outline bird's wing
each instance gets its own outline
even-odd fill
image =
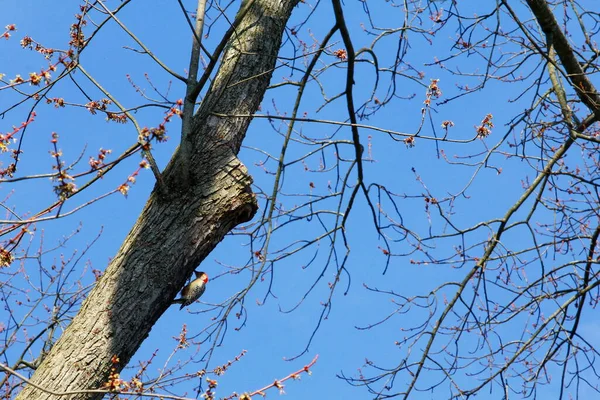
[[[190,289],[190,285],[189,284],[187,285],[182,289],[181,293],[181,297],[187,297],[188,295],[188,293]]]

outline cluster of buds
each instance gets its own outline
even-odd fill
[[[170,122],[172,117],[176,116],[176,115],[181,117],[182,113],[181,109],[183,105],[183,100],[178,99],[175,106],[171,107],[165,116],[162,122],[155,128],[149,128],[145,127],[140,130],[138,137],[138,141],[142,146],[144,150],[148,150],[151,148],[150,143],[153,139],[160,143],[168,140],[166,124]]]
[[[85,19],[83,14],[76,14],[75,17],[77,20],[77,22],[73,23],[70,28],[70,36],[71,40],[69,41],[69,45],[76,48],[76,49],[80,49],[84,47],[85,43],[85,37],[81,29],[87,25],[87,20]],[[82,12],[86,12],[88,10],[83,7]]]
[[[98,154],[97,159],[93,157],[90,157],[89,164],[92,170],[96,171],[96,170],[100,169],[106,165],[104,161],[108,154],[109,154],[113,151],[109,149],[104,149],[100,148]]]
[[[126,114],[120,114],[109,112],[107,112],[106,115],[107,121],[113,121],[117,123],[124,124],[127,122],[127,118],[128,118]]]
[[[187,326],[188,325],[184,324],[180,333],[178,337],[174,337],[175,341],[176,339],[178,343],[177,349],[182,349],[189,346],[189,344],[187,340]]]
[[[6,176],[10,177],[13,177],[15,172],[16,172],[16,163],[12,162],[5,168],[0,168],[0,178],[5,178]],[[17,156],[15,155],[19,152],[17,150],[13,150],[14,155],[13,156],[16,160]]]
[[[345,61],[347,58],[347,51],[344,49],[339,49],[333,52],[333,53],[336,57],[342,61]]]
[[[8,132],[5,134],[0,134],[0,152],[6,152],[10,151],[12,152],[11,156],[15,161],[11,163],[5,168],[0,168],[0,177],[4,178],[6,176],[12,177],[16,170],[16,162],[18,160],[18,156],[22,153],[22,150],[16,149],[9,149],[9,145],[12,141],[16,141],[15,135],[22,130],[28,125],[33,122],[36,116],[36,112],[32,112],[30,118],[26,121],[21,123],[20,127],[13,127],[12,132]]]
[[[454,126],[454,122],[450,120],[444,120],[441,125],[442,128],[447,131],[450,128]]]
[[[110,391],[120,391],[124,382],[120,377],[118,370],[119,359],[115,354],[111,358],[111,364],[112,364],[108,379],[108,381],[104,384],[104,388]]]
[[[53,188],[60,200],[65,200],[77,191],[76,185],[74,182],[74,178],[68,174],[64,170],[60,170],[56,176],[51,178],[59,183]]]
[[[232,360],[228,361],[227,363],[220,366],[218,366],[213,369],[213,373],[218,376],[220,376],[224,375],[228,368],[232,366],[234,363],[239,361],[247,352],[247,350],[244,350]]]
[[[91,101],[84,105],[92,115],[96,114],[97,110],[101,111],[105,111],[107,110],[107,106],[111,104],[111,100],[105,98],[98,101]]]
[[[36,112],[32,112],[30,118],[26,121],[21,123],[20,127],[13,127],[13,131],[5,134],[0,134],[0,152],[4,152],[8,151],[8,146],[11,140],[15,140],[14,136],[20,131],[24,129],[28,125],[33,122],[36,116]]]
[[[50,64],[47,69],[42,69],[39,73],[35,72],[30,73],[28,80],[18,75],[13,79],[9,81],[11,85],[16,85],[28,82],[33,86],[37,86],[44,81],[48,85],[51,81],[51,72],[56,71],[56,67],[58,63]],[[36,42],[30,36],[26,36],[20,41],[20,45],[24,48],[28,48],[34,50],[43,55],[46,59],[50,59],[54,53],[54,50],[47,48]],[[6,26],[6,30],[2,36],[8,39],[10,36],[10,31],[16,31],[16,27],[15,24]]]
[[[479,126],[476,126],[477,137],[481,139],[485,138],[491,134],[491,130],[494,126],[492,122],[492,118],[493,118],[492,114],[487,114]]]
[[[0,247],[0,267],[8,267],[13,262],[14,258],[12,255],[12,253],[8,250],[2,247],[1,249]]]
[[[216,394],[215,390],[218,384],[219,383],[215,380],[208,378],[206,378],[207,384],[208,382],[208,387],[206,391],[203,393],[201,397],[207,400],[214,400]]]
[[[51,80],[51,75],[50,71],[56,71],[56,65],[50,65],[46,70],[42,69],[39,73],[35,72],[29,73],[29,78],[25,79],[18,74],[14,78],[9,81],[11,85],[18,85],[29,82],[32,86],[38,86],[44,81],[46,85],[50,84]]]
[[[25,36],[20,42],[21,47],[25,49],[26,48],[33,50],[43,55],[46,59],[50,59],[54,53],[54,49],[47,48],[34,40],[29,36]]]
[[[76,192],[77,188],[74,182],[74,178],[67,173],[63,168],[63,162],[61,161],[62,151],[58,149],[57,145],[59,136],[57,132],[52,132],[52,137],[51,142],[55,150],[49,152],[52,157],[56,159],[56,165],[53,165],[53,169],[57,170],[57,174],[50,179],[59,183],[53,189],[61,201],[66,199]]]
[[[262,388],[250,393],[247,392],[240,395],[234,394],[224,399],[225,400],[230,400],[237,396],[237,400],[250,400],[256,396],[261,396],[263,399],[266,395],[266,391],[271,388],[275,388],[279,390],[280,394],[285,394],[284,389],[284,382],[290,379],[295,380],[299,380],[302,373],[311,374],[310,368],[315,364],[318,358],[318,354],[310,363],[299,370],[290,374],[282,379],[277,379],[273,382]]]
[[[144,389],[142,381],[136,377],[132,378],[130,382],[128,382],[120,378],[120,375],[118,371],[118,365],[120,360],[115,354],[111,358],[112,365],[107,382],[104,384],[103,388],[109,391],[114,392],[126,392],[133,391],[137,393],[143,393]]]
[[[425,107],[423,108],[422,109],[423,114],[427,108],[431,105],[431,103],[432,98],[438,98],[442,96],[442,92],[438,85],[439,79],[431,79],[430,83],[427,89],[426,95],[426,99],[424,101]]]
[[[10,24],[5,26],[5,31],[1,36],[0,34],[0,38],[4,38],[8,40],[9,39],[11,35],[10,32],[16,31],[16,25],[14,24]]]
[[[129,176],[126,181],[117,188],[118,191],[126,197],[132,184],[135,184],[137,175],[139,175],[139,174],[142,169],[146,169],[150,168],[149,164],[145,159],[140,162],[140,163],[138,167],[134,173]]]
[[[106,113],[106,120],[111,121],[122,124],[126,123],[128,118],[126,114],[122,113],[117,113],[108,111],[108,106],[112,104],[112,100],[105,98],[98,101],[90,101],[84,105],[93,116],[99,111]],[[62,103],[57,103],[54,98],[55,106],[64,106],[64,102],[61,98]]]
[[[63,98],[59,98],[55,97],[53,98],[49,98],[46,100],[46,104],[54,104],[55,108],[60,108],[65,107],[65,103]]]

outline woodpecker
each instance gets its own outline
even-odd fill
[[[196,278],[183,288],[181,292],[181,298],[173,300],[173,304],[177,303],[181,304],[180,310],[187,306],[191,304],[201,297],[205,291],[207,283],[209,279],[207,274],[203,272],[194,271]]]

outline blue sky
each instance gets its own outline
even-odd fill
[[[315,328],[335,272],[332,264],[325,271],[323,279],[303,301],[303,296],[324,270],[330,247],[327,237],[306,250],[274,264],[272,294],[267,296],[271,276],[254,287],[245,300],[246,324],[240,331],[234,329],[240,323],[231,317],[223,344],[215,350],[210,367],[226,363],[245,349],[249,352],[219,379],[218,396],[252,391],[303,367],[318,353],[319,359],[310,376],[286,384],[286,399],[323,398],[371,398],[363,388],[353,388],[335,375],[356,376],[369,359],[386,368],[395,366],[401,352],[393,343],[406,335],[404,329],[424,314],[398,315],[383,325],[367,330],[354,329],[378,322],[396,309],[390,295],[374,293],[364,286],[409,295],[425,295],[444,282],[462,279],[465,271],[448,265],[414,264],[409,260],[423,260],[422,255],[398,256],[413,250],[407,241],[395,243],[386,273],[386,259],[380,248],[385,246],[375,231],[364,197],[359,197],[348,223],[347,235],[351,252],[346,265],[351,280],[345,274],[332,300],[332,307],[304,355],[292,361],[285,361],[303,352]],[[490,81],[484,90],[432,109],[426,116],[422,135],[442,134],[441,120],[453,120],[452,139],[473,139],[476,127],[488,113],[493,114],[495,127],[489,138],[465,144],[439,143],[418,138],[413,149],[376,131],[361,130],[362,145],[371,145],[372,160],[365,162],[366,183],[383,183],[394,193],[408,195],[398,202],[404,223],[424,238],[430,231],[443,232],[448,228],[435,213],[426,213],[423,183],[438,200],[463,189],[471,179],[476,168],[450,164],[438,155],[441,149],[450,158],[484,153],[509,132],[508,120],[528,106],[532,95],[517,103],[511,102],[524,88],[518,83]],[[102,232],[76,269],[86,284],[93,281],[92,269],[104,270],[132,226],[155,182],[151,172],[143,171],[126,198],[117,193],[66,218],[39,225],[33,243],[37,245],[43,234],[45,246],[51,246],[81,226],[81,232],[64,246],[42,258],[48,264],[81,250]],[[18,174],[51,173],[50,136],[53,131],[60,133],[59,145],[68,164],[84,153],[78,172],[86,169],[88,159],[101,148],[111,148],[113,157],[137,141],[133,127],[106,122],[102,115],[91,115],[83,109],[59,109],[41,104],[24,140],[25,150]],[[199,312],[223,301],[246,285],[250,274],[228,275],[228,266],[243,267],[252,256],[245,235],[227,237],[200,266],[212,279],[201,302],[180,311],[173,306],[159,321],[129,366],[159,350],[152,365],[155,370],[206,350],[209,345],[193,346],[170,357],[183,323],[191,336],[210,323],[214,313]],[[145,74],[173,102],[184,96],[183,83],[171,79],[148,58],[125,47],[136,47],[114,24],[108,24],[81,59],[85,68],[128,108],[145,102],[128,83],[127,75],[153,98],[158,97],[146,81]],[[360,123],[410,133],[418,128],[429,79],[438,79],[443,101],[460,93],[459,85],[476,85],[480,79],[453,75],[436,66],[426,65],[455,52],[450,47],[457,37],[450,26],[439,32],[432,44],[411,32],[407,63],[426,74],[420,82],[400,77],[398,95],[413,99],[396,99]],[[15,23],[18,30],[9,41],[0,41],[0,70],[9,80],[17,74],[24,76],[45,66],[40,55],[19,49],[18,41],[26,34],[50,47],[66,48],[69,27],[78,8],[78,1],[61,2],[32,13],[41,6],[34,0],[4,0],[0,26]],[[482,168],[464,196],[455,201],[453,221],[462,227],[502,216],[523,191],[523,181],[536,177],[523,161],[505,156],[512,151],[505,144],[489,163],[503,168],[500,174],[494,168]],[[191,38],[176,1],[155,0],[130,5],[118,16],[162,60],[180,74],[185,75]],[[327,168],[333,165],[335,154],[331,148],[287,167],[280,199],[285,210],[308,199],[306,194],[324,195],[337,172],[317,172],[325,158]],[[258,164],[266,158],[253,147],[277,156],[283,139],[266,119],[254,119],[240,155],[255,179],[255,191],[272,191],[274,163]],[[0,186],[9,203],[21,213],[38,211],[55,199],[49,179]],[[310,122],[297,124],[288,161],[316,147],[300,144],[301,136],[350,140],[350,130]],[[346,121],[345,102],[337,100],[316,114],[316,108],[324,102],[318,86],[310,85],[300,111],[312,118]],[[309,239],[324,233],[316,218],[287,225],[274,236],[270,254],[296,240]],[[135,170],[140,159],[136,154],[82,196],[75,196],[72,207],[118,186]],[[333,23],[330,3],[320,3],[310,21],[299,29],[299,37],[312,46],[311,36],[320,41]],[[346,2],[344,11],[357,49],[372,42],[373,36],[365,35],[360,25],[368,23],[360,2]],[[285,87],[267,91],[260,113],[285,112],[288,117],[295,98],[295,88]],[[372,64],[358,64],[354,93],[357,105],[369,99],[374,81]],[[165,166],[178,143],[178,120],[168,124],[170,140],[154,147],[153,153],[160,167]],[[329,98],[343,90],[345,69],[341,67],[327,70],[320,77]],[[380,14],[374,2],[371,10],[378,26],[399,26],[400,10],[387,5]],[[411,398],[441,399],[449,392],[448,382],[435,392],[423,390],[440,378],[431,373]],[[164,110],[150,107],[135,113],[141,126],[154,126],[162,121]],[[22,106],[0,119],[0,133],[20,124],[29,108]],[[382,66],[395,54],[398,34],[377,46]],[[87,102],[71,83],[65,80],[56,95],[77,103]],[[36,260],[23,260],[10,268],[24,268],[14,281],[27,286],[26,275],[35,276]],[[460,68],[481,73],[484,65],[480,56],[459,57]],[[459,239],[433,241],[435,256],[451,255]],[[465,15],[481,13],[494,4],[472,0],[460,3]],[[222,20],[213,26],[205,43],[210,50],[219,42]],[[302,21],[314,4],[309,2],[298,5],[290,26]],[[300,78],[301,74],[281,67],[271,83]],[[0,92],[0,111],[15,100],[14,92]],[[176,394],[192,396],[196,381],[177,386]],[[505,246],[526,246],[518,234],[505,237]],[[376,96],[383,99],[390,80],[383,75]],[[80,74],[75,77],[97,99],[102,98]],[[501,399],[497,389],[482,392],[477,398]],[[486,240],[487,231],[481,230],[468,239],[474,243]],[[336,206],[338,199],[318,203],[318,210]],[[337,258],[343,258],[345,249],[340,240],[335,246]],[[352,157],[352,147],[339,146],[341,156]],[[334,38],[331,50],[343,48],[339,34]],[[191,373],[205,366],[199,362],[184,371]],[[510,327],[496,332],[511,338]],[[290,45],[283,48],[282,55],[292,55]],[[292,313],[281,313],[301,302],[300,306]],[[335,62],[334,56],[325,56],[323,63]],[[324,224],[332,224],[331,216],[323,215]],[[520,137],[520,126],[509,134]],[[262,197],[257,218],[265,208]],[[466,160],[472,162],[482,159],[481,155]],[[120,2],[110,1],[106,3],[113,8]],[[286,128],[278,120],[272,126]],[[405,384],[398,378],[396,390]],[[447,2],[436,2],[442,9]],[[447,61],[449,69],[456,61]]]

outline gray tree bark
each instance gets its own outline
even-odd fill
[[[165,185],[162,190],[155,188],[137,221],[116,255],[72,322],[51,350],[17,399],[22,400],[59,398],[60,393],[71,399],[98,399],[104,396],[100,393],[81,392],[100,388],[107,380],[112,365],[111,357],[118,356],[121,367],[126,365],[197,265],[201,262],[233,227],[252,218],[258,208],[250,186],[252,180],[237,154],[250,122],[249,118],[219,118],[211,113],[251,114],[257,110],[270,80],[286,23],[297,0],[256,0],[229,42],[215,79],[196,114],[187,141],[190,158],[184,161],[181,150],[175,153],[163,174]]]

